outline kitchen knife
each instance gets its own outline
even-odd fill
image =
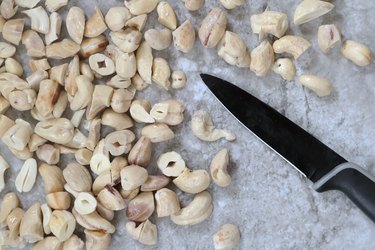
[[[298,170],[303,175],[311,180],[314,184],[313,186],[316,191],[321,192],[332,190],[338,190],[344,193],[370,218],[375,222],[375,177],[359,166],[346,160],[320,141],[271,107],[240,88],[228,82],[213,76],[205,74],[201,74],[201,78],[215,96],[234,117],[254,134],[258,138]]]

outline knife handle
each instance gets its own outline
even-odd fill
[[[314,189],[319,192],[323,192],[331,190],[337,190],[341,191],[347,195],[369,218],[375,222],[375,177],[370,174],[369,172],[355,164],[351,163],[345,163],[338,166],[314,184]]]

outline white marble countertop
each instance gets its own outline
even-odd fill
[[[233,223],[239,225],[242,236],[237,249],[375,249],[375,225],[347,198],[339,192],[318,193],[313,190],[312,184],[252,135],[229,115],[208,91],[199,78],[201,72],[213,74],[235,83],[275,108],[349,160],[357,163],[375,173],[375,69],[373,64],[365,68],[357,67],[342,57],[338,48],[325,55],[319,50],[316,40],[317,28],[322,24],[334,23],[342,30],[343,38],[361,41],[375,51],[374,25],[375,21],[375,1],[346,0],[333,2],[337,7],[326,16],[298,27],[290,22],[289,34],[304,35],[314,46],[297,61],[297,74],[308,73],[317,74],[332,80],[334,89],[330,96],[322,98],[305,89],[297,82],[285,82],[273,73],[263,78],[258,78],[248,69],[238,69],[228,65],[218,57],[215,49],[203,49],[198,41],[192,53],[182,54],[172,49],[154,54],[168,59],[172,68],[186,71],[189,83],[185,89],[167,93],[153,86],[139,95],[153,101],[174,97],[182,101],[186,107],[186,121],[190,120],[192,113],[201,108],[207,109],[211,114],[217,126],[235,131],[238,139],[232,143],[221,141],[214,143],[204,143],[193,136],[188,122],[176,128],[177,139],[157,146],[154,153],[153,160],[162,152],[173,150],[180,152],[189,166],[194,169],[202,168],[207,169],[214,154],[225,146],[229,149],[231,159],[230,170],[233,180],[229,188],[219,188],[211,184],[209,191],[213,194],[214,211],[210,219],[198,225],[187,227],[176,226],[167,218],[153,218],[159,229],[159,244],[152,249],[213,249],[211,236],[223,223]],[[251,15],[262,11],[266,8],[287,13],[290,21],[299,1],[293,0],[251,0],[243,7],[228,12],[228,29],[241,35],[251,49],[259,43],[257,36],[252,34],[249,20]],[[131,240],[126,234],[124,212],[119,212],[116,218],[117,231],[113,236],[112,249],[150,249]],[[189,17],[197,28],[210,8],[220,5],[219,1],[206,0],[206,6],[198,12],[189,13],[179,1],[168,1],[174,6],[180,23]],[[21,166],[21,162],[12,158],[1,142],[0,150],[13,165],[7,176],[8,187],[0,195],[0,199],[8,190],[16,190],[12,184]],[[23,207],[27,207],[37,201],[44,202],[42,180],[38,176],[38,185],[29,193],[20,195]],[[123,1],[107,0],[97,2],[105,14],[111,5],[121,6]],[[95,1],[72,1],[70,5],[87,6],[86,14],[91,13]],[[189,200],[184,197],[181,203],[186,204]],[[148,23],[155,19],[154,12]],[[150,169],[156,169],[154,162]]]

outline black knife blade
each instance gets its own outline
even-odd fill
[[[375,222],[375,178],[369,172],[357,165],[349,162],[320,141],[271,107],[240,88],[228,82],[213,76],[205,74],[201,74],[202,79],[210,90],[229,112],[256,136],[313,182],[313,186],[316,191],[321,192],[332,190],[339,190],[346,194],[359,208]]]

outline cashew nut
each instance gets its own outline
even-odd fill
[[[0,192],[4,189],[5,185],[4,174],[5,176],[5,171],[10,168],[8,164],[2,156],[0,154]]]
[[[42,240],[37,242],[33,247],[32,249],[35,250],[42,250],[46,249],[57,250],[62,248],[63,244],[57,237],[53,236],[50,236],[46,237]]]
[[[109,42],[106,36],[102,35],[99,35],[99,36],[91,38],[84,39],[81,44],[81,47],[79,53],[80,57],[84,58],[88,58],[92,55],[99,53],[105,50],[109,43]],[[84,73],[82,72],[81,72],[82,74]]]
[[[129,153],[128,158],[129,164],[132,164],[144,167],[146,168],[148,165],[151,159],[152,149],[152,144],[149,138],[142,136],[133,147]]]
[[[67,165],[67,167],[63,170],[63,174],[64,178],[69,186],[70,187],[74,190],[78,192],[88,192],[91,190],[92,182],[92,178],[89,171],[88,172],[87,168],[82,166],[82,165],[75,163],[71,163]]]
[[[299,80],[301,84],[315,92],[318,96],[322,97],[326,96],[330,94],[332,90],[332,84],[330,80],[318,76],[312,75],[302,75]]]
[[[164,123],[172,126],[177,125],[182,123],[184,119],[184,108],[181,103],[175,100],[171,99],[172,100],[168,100],[155,104],[153,107],[150,112],[150,115],[158,122]]]
[[[18,238],[19,234],[19,230],[20,224],[25,212],[24,211],[23,209],[16,207],[18,208],[13,209],[9,215],[7,216],[7,220],[6,220],[9,231],[9,239],[14,240],[15,240]]]
[[[76,55],[70,62],[66,71],[65,76],[64,85],[65,83],[65,89],[67,93],[71,96],[73,96],[76,94],[77,90],[77,88],[76,77],[80,75],[80,68],[79,57]]]
[[[85,27],[85,16],[84,12],[81,8],[74,6],[70,8],[66,18],[66,25],[68,33],[71,39],[78,44],[81,44],[83,38]]]
[[[131,165],[126,167],[121,170],[121,185],[123,189],[129,191],[129,190],[133,190],[139,187],[144,183],[145,183],[148,177],[148,173],[146,169],[142,167],[135,165]]]
[[[141,186],[141,191],[156,191],[161,189],[168,185],[170,182],[170,178],[167,177],[163,175],[158,175],[154,176],[148,176],[148,178],[145,183],[144,182]]]
[[[132,92],[127,89],[118,89],[114,91],[111,102],[111,107],[113,110],[114,111],[118,113],[124,113],[128,111],[130,107],[132,101],[134,97],[134,93]]]
[[[147,14],[142,14],[129,19],[125,24],[125,27],[128,27],[137,29],[138,31],[142,31],[144,28],[146,24],[147,18]]]
[[[243,0],[220,0],[221,3],[225,8],[230,10],[243,5],[246,2]]]
[[[49,234],[51,234],[51,231],[49,225],[50,220],[52,216],[52,210],[46,203],[41,205],[42,218],[43,226],[44,233],[48,235]]]
[[[262,39],[267,34],[271,34],[279,38],[283,36],[288,28],[288,18],[286,14],[279,12],[266,10],[262,13],[251,16],[251,27],[253,31],[254,34],[259,34],[259,38]]]
[[[136,15],[147,14],[153,11],[156,7],[158,3],[158,0],[125,0],[124,3],[127,8],[128,8],[132,15]]]
[[[6,72],[8,72],[12,74],[14,74],[20,77],[23,75],[23,68],[21,64],[16,60],[12,58],[7,58],[5,61],[5,66]]]
[[[317,0],[315,1],[307,0],[303,0],[298,6],[295,11],[294,16],[294,24],[296,25],[300,25],[308,22],[326,14],[331,11],[334,7],[335,6],[331,3],[324,1]]]
[[[83,250],[84,248],[84,243],[77,235],[73,234],[68,240],[64,241],[62,250],[72,250],[70,249],[79,250]],[[64,0],[66,1],[68,0]]]
[[[20,7],[26,8],[30,9],[35,7],[41,0],[15,0],[15,3]]]
[[[31,20],[31,29],[43,34],[47,34],[49,32],[50,26],[49,16],[44,8],[40,6],[39,5],[38,7],[31,9],[23,11],[21,12],[27,15]]]
[[[21,221],[20,228],[20,235],[26,242],[30,243],[34,243],[43,239],[44,238],[44,234],[42,222],[42,218],[41,207],[39,203],[36,203],[30,207],[25,213]]]
[[[240,239],[240,232],[237,226],[232,224],[224,224],[213,236],[213,241],[215,250],[231,250],[235,248],[238,243]]]
[[[71,202],[71,198],[69,193],[64,191],[60,192],[51,193],[46,195],[46,201],[49,207],[56,210],[64,210],[69,209]]]
[[[106,136],[105,141],[105,146],[106,148],[112,156],[118,156],[120,155],[129,153],[130,150],[132,146],[131,143],[134,141],[135,137],[134,133],[129,130],[119,130],[121,131],[116,131],[111,133]]]
[[[372,63],[373,59],[373,54],[369,48],[368,46],[352,40],[346,40],[343,44],[342,49],[341,47],[341,52],[343,56],[351,61],[355,64],[362,67],[366,66]]]
[[[103,140],[100,140],[95,149],[92,157],[90,160],[90,167],[91,171],[98,175],[103,172],[109,169],[110,169],[110,164],[109,153],[105,146],[105,139],[101,139]]]
[[[92,213],[85,215],[83,215],[79,214],[73,207],[72,212],[73,214],[76,219],[78,224],[79,224],[86,229],[91,230],[98,231],[102,231],[108,233],[114,233],[115,231],[115,227],[108,221],[99,215],[96,211]]]
[[[116,72],[118,75],[120,77],[124,79],[129,79],[133,77],[136,74],[137,70],[137,66],[136,59],[134,53],[122,53],[117,57],[116,62]]]
[[[20,19],[11,19],[4,23],[2,31],[2,35],[5,40],[15,45],[19,45],[20,42],[22,37],[22,32],[23,34],[25,20],[22,18],[18,18]]]
[[[135,90],[131,87],[129,86],[132,84],[132,80],[130,79],[126,79],[121,77],[117,75],[116,75],[110,79],[106,84],[114,88],[122,89],[126,89],[129,94],[133,93],[132,94],[134,95],[130,98],[134,99],[133,98],[135,94],[135,91],[132,90]],[[136,75],[138,74],[137,72]]]
[[[21,119],[18,119],[15,121],[15,125],[8,129],[2,137],[2,139],[3,143],[7,145],[10,148],[21,151],[22,150],[26,147],[29,141],[32,134],[32,129],[29,123]]]
[[[110,234],[99,231],[84,230],[84,231],[86,238],[86,248],[87,250],[104,249],[108,249],[110,245],[111,241],[111,236]]]
[[[152,80],[159,86],[165,89],[167,91],[171,83],[170,82],[171,71],[167,61],[165,59],[161,58],[155,58],[153,62],[152,71]]]
[[[288,58],[281,58],[277,59],[273,67],[273,71],[277,74],[279,74],[284,80],[291,81],[295,78],[296,73],[296,69],[294,64],[292,60]]]
[[[83,75],[81,75],[74,78],[76,79],[77,91],[74,96],[70,103],[70,108],[74,111],[86,108],[90,103],[92,99],[94,88],[93,84],[92,83],[88,77]]]
[[[202,8],[205,3],[205,0],[181,0],[185,3],[185,7],[190,11],[196,11]]]
[[[151,141],[151,142],[156,143],[170,140],[174,138],[175,136],[173,131],[165,124],[160,123],[156,123],[154,124],[148,125],[143,128],[141,134],[144,136],[148,137]]]
[[[56,12],[52,12],[49,18],[50,20],[50,27],[49,32],[45,35],[45,39],[46,45],[49,45],[55,41],[59,39],[61,31],[62,23],[62,18],[60,14]],[[47,2],[49,0],[45,1]],[[48,10],[48,5],[47,8]]]
[[[151,216],[155,209],[153,193],[151,192],[141,192],[141,193],[129,202],[126,212],[127,218],[132,221],[141,222],[145,221],[146,220]]]
[[[37,98],[35,90],[31,89],[26,89],[24,90],[16,90],[9,93],[8,98],[9,103],[12,107],[13,108],[19,111],[25,111],[33,109],[36,102],[36,98]]]
[[[107,76],[113,74],[115,71],[115,65],[113,61],[108,57],[107,58],[104,54],[96,53],[98,54],[91,55],[89,58],[89,64],[92,70],[102,76]]]
[[[54,59],[58,59],[58,60],[67,58],[72,57],[78,53],[80,49],[80,45],[69,39],[65,39],[59,42],[55,42],[51,44],[46,46],[46,57],[49,58]]]
[[[185,87],[187,79],[186,78],[186,74],[182,71],[173,71],[171,76],[172,80],[171,87],[174,89],[179,89]]]
[[[227,130],[215,129],[213,122],[208,112],[203,110],[200,110],[193,114],[193,115],[191,123],[191,127],[194,135],[196,136],[200,139],[204,141],[215,141],[224,138],[229,141],[232,141],[236,139],[235,135],[228,131]]]
[[[13,210],[19,206],[19,200],[16,194],[17,193],[11,192],[4,195],[0,209],[0,228],[2,228],[6,226],[6,221],[8,216]]]
[[[46,162],[48,164],[57,164],[60,160],[60,152],[58,148],[56,148],[52,145],[48,144],[44,144],[37,149],[36,154],[39,160]]]
[[[194,199],[185,207],[175,214],[171,215],[171,219],[175,224],[180,225],[194,225],[202,222],[208,218],[211,214],[213,209],[212,198],[209,192],[205,191],[195,195]]]
[[[74,155],[77,162],[82,165],[89,165],[92,157],[93,153],[91,150],[84,148],[80,148],[82,149],[78,149],[75,153],[75,155]]]
[[[308,49],[311,47],[311,43],[302,37],[297,36],[287,35],[274,42],[273,47],[275,53],[288,53],[292,55],[296,60]]]
[[[51,114],[58,99],[60,95],[60,86],[56,81],[50,80],[42,80],[40,84],[38,95],[35,104],[35,106],[38,111],[42,116],[46,117]]]
[[[106,109],[103,113],[101,121],[102,125],[108,126],[115,129],[116,131],[130,128],[134,126],[134,124],[131,118],[125,113],[117,113],[110,109]]]
[[[130,108],[130,114],[131,116],[136,122],[141,123],[154,123],[155,121],[151,116],[149,113],[151,109],[151,107],[150,103],[146,100],[141,99],[143,100],[134,100],[131,105]]]
[[[142,42],[136,52],[136,56],[137,68],[138,72],[141,77],[146,83],[151,84],[153,60],[152,49],[146,42]]]
[[[341,43],[341,35],[337,27],[333,24],[328,24],[330,25],[321,25],[318,30],[318,34],[317,36],[320,49],[325,53],[326,53],[331,49],[335,47]]]
[[[157,162],[158,167],[162,172],[164,175],[172,177],[177,177],[182,174],[186,167],[185,161],[182,158],[177,152],[173,151],[162,154],[158,159]]]
[[[0,96],[0,115],[4,114],[4,113],[9,109],[10,105],[9,101],[2,96]],[[5,130],[4,132],[6,132]],[[0,136],[1,138],[1,134]]]
[[[52,212],[52,215],[49,224],[51,231],[60,241],[64,241],[70,238],[72,235],[75,229],[76,225],[76,220],[73,215],[73,214],[68,211],[64,210],[56,210]]]
[[[264,76],[270,71],[271,71],[272,67],[274,64],[274,53],[273,49],[271,45],[268,41],[263,41],[262,43],[251,52],[251,57],[250,70],[252,70],[256,75],[260,77]]]
[[[65,181],[64,179],[62,170],[59,167],[45,164],[42,164],[38,169],[44,183],[44,187],[45,191],[47,194],[52,193],[59,192],[64,190]]]
[[[127,222],[126,225],[126,230],[129,235],[135,240],[136,240],[145,245],[153,245],[157,244],[157,229],[156,225],[155,225],[148,220],[146,220],[146,221],[142,223],[137,227],[135,222]]]
[[[29,61],[29,65],[32,71],[32,72],[41,71],[46,71],[50,69],[51,67],[47,59],[45,58],[38,60],[31,60]]]
[[[229,161],[229,157],[228,150],[226,149],[222,149],[224,150],[219,151],[212,160],[211,162],[210,169],[211,176],[215,184],[221,187],[228,187],[231,182],[231,177],[227,171],[227,169]]]
[[[70,121],[71,120],[69,120],[65,118],[57,118],[55,119],[48,120],[46,121],[42,121],[37,123],[34,130],[36,134],[42,137],[43,138],[55,143],[64,144],[68,143],[73,139],[74,135],[74,128]]]
[[[158,190],[155,194],[156,208],[158,217],[164,217],[169,216],[176,213],[180,211],[180,203],[177,194],[173,191],[169,189],[165,188]]]
[[[163,1],[159,3],[157,7],[158,19],[159,23],[172,30],[175,30],[177,26],[177,20],[176,15],[171,6],[168,2],[164,1]]]
[[[15,54],[16,50],[16,47],[8,43],[4,42],[0,42],[0,58],[7,58],[11,57]]]
[[[130,19],[131,15],[129,11],[126,7],[113,7],[109,9],[105,17],[105,19],[106,23],[111,31],[119,31],[125,26],[126,22],[126,21]]]
[[[139,47],[141,43],[142,39],[142,33],[138,30],[134,28],[127,28],[126,30],[122,31],[114,32],[110,32],[110,36],[112,41],[120,50],[124,52],[129,53],[136,51]]]
[[[190,20],[186,20],[185,22],[180,25],[177,29],[172,32],[173,39],[174,45],[176,49],[185,53],[188,53],[193,47],[195,43],[196,37],[196,35],[194,27],[191,21]]]
[[[49,12],[54,12],[67,5],[68,1],[69,0],[46,0],[45,3],[46,7]]]
[[[99,36],[107,30],[107,26],[105,22],[105,20],[101,11],[99,7],[97,6],[95,6],[94,13],[86,22],[84,30],[84,33],[85,37],[91,38]]]
[[[224,59],[228,64],[237,66],[238,67],[249,67],[251,61],[250,54],[247,49],[246,45],[239,35],[229,31],[226,31],[223,38],[222,39],[218,45],[218,55]]]
[[[172,32],[168,29],[164,28],[166,29],[159,30],[155,29],[150,29],[146,31],[144,37],[145,37],[145,41],[149,44],[152,49],[158,50],[162,50],[167,49],[170,45],[172,41]]]
[[[181,190],[187,193],[192,193],[194,194],[199,193],[207,189],[211,181],[208,172],[205,170],[191,170],[187,168],[185,168],[183,172],[175,179],[173,181],[174,184]]]
[[[199,37],[203,46],[207,48],[214,48],[219,42],[223,36],[225,32],[227,23],[227,17],[224,11],[218,8],[213,8],[204,19],[199,30]]]
[[[110,87],[105,85],[95,85],[92,97],[92,100],[89,106],[88,105],[88,110],[86,114],[88,120],[89,119],[90,120],[94,118],[105,108],[110,106],[111,101],[113,93],[113,88]]]

